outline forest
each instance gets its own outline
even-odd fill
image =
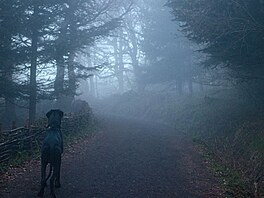
[[[68,115],[77,114],[72,117],[66,117],[67,138],[72,138],[69,131],[75,122],[81,132],[88,122],[111,131],[118,125],[123,126],[123,131],[132,129],[149,131],[159,123],[165,139],[166,131],[161,125],[171,126],[174,132],[192,145],[194,150],[207,163],[206,168],[216,178],[219,188],[209,187],[211,179],[205,188],[197,180],[197,188],[209,189],[212,195],[204,190],[201,194],[194,192],[193,197],[264,197],[264,113],[264,0],[258,0],[142,0],[1,0],[0,7],[0,164],[1,162],[1,146],[6,140],[3,134],[24,126],[30,128],[42,124],[46,113],[51,109],[60,109]],[[172,197],[187,197],[187,190],[179,191],[178,196],[173,196],[165,191],[159,195],[146,192],[145,196]],[[79,113],[87,108],[93,119],[88,121],[84,115]],[[140,129],[132,127],[141,126],[134,118],[146,122]],[[114,197],[124,197],[124,194],[110,194]],[[155,149],[159,147],[161,143],[157,141]],[[77,197],[72,194],[65,197]],[[197,159],[190,154],[190,159]],[[119,141],[116,145],[123,146]],[[177,145],[185,144],[179,141]],[[137,193],[130,196],[137,197]],[[102,194],[97,197],[106,197]]]

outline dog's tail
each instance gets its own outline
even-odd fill
[[[51,175],[52,171],[52,165],[50,163],[50,170],[48,176],[45,181],[45,184],[47,182]]]
[[[50,168],[48,176],[47,175],[46,181],[47,183],[47,181],[50,177],[52,172],[52,164],[50,164]]]
[[[53,165],[54,167],[55,157],[55,147],[53,144],[53,147],[50,147],[50,171],[48,175],[47,180],[51,177],[52,173]],[[53,173],[54,175],[54,172]]]

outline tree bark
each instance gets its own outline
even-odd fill
[[[54,89],[56,98],[59,99],[61,96],[63,92],[64,88],[63,85],[64,87],[64,82],[65,68],[64,63],[65,65],[63,55],[58,54],[56,58],[56,62],[57,68],[55,80],[54,85]]]
[[[17,118],[16,116],[15,99],[11,97],[5,97],[5,107],[4,120],[2,121],[4,121],[3,125],[4,123],[4,128],[7,129],[11,129],[12,123],[13,122],[15,122]]]
[[[200,89],[200,92],[204,92],[204,88],[203,84],[200,83],[199,85]]]
[[[92,92],[90,92],[92,97],[95,97],[95,89],[94,76],[92,76],[88,79],[90,79],[90,91]]]
[[[88,88],[89,86],[89,93],[91,97],[95,97],[95,89],[94,80],[94,76],[90,76],[89,79]],[[88,60],[88,67],[93,67],[93,65],[91,57],[89,57]]]
[[[95,95],[98,99],[99,98],[99,94],[98,83],[98,77],[96,76],[94,76],[95,80]]]
[[[38,36],[38,31],[36,27],[33,27],[32,34],[31,56],[30,77],[30,90],[29,109],[29,123],[32,124],[34,123],[36,116],[36,112],[37,94],[37,83],[36,79],[37,65],[37,54],[38,42],[37,44]],[[34,22],[35,26],[37,22],[38,9],[38,6],[36,5],[34,7],[33,20],[35,23]]]
[[[114,38],[113,44],[114,50],[115,66],[114,65],[115,74],[117,78],[118,82],[118,91],[121,95],[124,91],[124,71],[123,54],[123,46],[121,41],[119,40],[121,39]]]
[[[3,120],[3,124],[5,129],[11,129],[11,123],[17,119],[16,114],[15,101],[15,97],[13,83],[14,85],[13,78],[13,61],[11,56],[9,52],[3,61],[3,64],[1,72],[2,72],[2,76],[1,76],[3,84],[2,84],[4,91],[2,92],[5,103],[5,107]],[[9,50],[7,51],[11,51],[11,45],[12,41],[11,38],[11,34],[9,38],[5,38],[4,46]]]
[[[69,85],[70,97],[74,98],[74,97],[76,94],[76,75],[74,69],[74,59],[75,55],[74,52],[72,52],[69,54],[68,67],[68,71]]]
[[[176,83],[177,89],[178,94],[181,95],[183,94],[183,83],[181,79],[178,79]]]
[[[139,92],[143,92],[145,88],[145,86],[142,81],[142,74],[139,66],[138,57],[137,59],[138,53],[138,45],[136,36],[134,32],[130,31],[129,32],[129,36],[132,44],[130,56],[132,61],[132,64],[136,81],[137,89]]]
[[[193,94],[193,86],[192,79],[189,79],[188,82],[188,86],[189,92],[192,97]]]

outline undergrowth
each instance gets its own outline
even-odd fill
[[[63,137],[64,141],[64,145],[67,149],[67,146],[71,145],[75,140],[79,140],[84,139],[88,137],[90,137],[95,134],[98,130],[98,128],[96,124],[93,124],[88,127],[82,130],[80,130],[76,133],[70,133],[66,135],[64,133]]]
[[[225,197],[227,198],[240,197],[250,197],[250,192],[246,189],[249,189],[248,183],[244,180],[242,174],[241,176],[240,172],[229,166],[221,162],[221,160],[217,155],[216,153],[212,152],[212,150],[206,146],[202,140],[199,140],[194,138],[193,141],[200,149],[201,153],[203,157],[208,163],[208,168],[209,168],[214,171],[215,176],[219,178],[223,187],[225,190]]]
[[[26,162],[33,159],[40,159],[42,142],[38,141],[39,140],[34,140],[36,144],[35,148],[31,151],[19,150],[15,153],[12,159],[13,160],[8,161],[8,163],[1,163],[0,166],[0,174],[6,173],[5,172],[9,169],[15,167],[19,167],[23,165]],[[65,134],[63,132],[64,148],[66,149],[77,140],[79,140],[90,137],[96,133],[98,129],[96,123],[92,122],[91,122],[89,126],[80,130],[76,130],[72,129],[72,131],[74,132]]]

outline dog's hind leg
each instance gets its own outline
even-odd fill
[[[56,198],[56,196],[54,190],[54,184],[57,174],[58,176],[59,164],[57,163],[53,165],[55,166],[54,167],[52,176],[50,180],[50,193],[52,198]]]
[[[52,197],[52,198],[56,198],[56,196],[54,190],[55,179],[58,177],[60,169],[61,155],[60,149],[59,149],[55,147],[52,151],[52,155],[51,157],[52,161],[51,165],[53,166],[53,172],[52,176],[50,180],[50,193]]]
[[[44,193],[44,190],[46,186],[46,166],[47,164],[45,163],[40,163],[42,164],[41,167],[41,188],[38,194],[38,197],[43,197]],[[43,162],[43,160],[41,161]]]
[[[60,176],[61,162],[61,157],[58,161],[58,170],[55,181],[55,186],[56,188],[60,188],[61,186],[60,180]]]

